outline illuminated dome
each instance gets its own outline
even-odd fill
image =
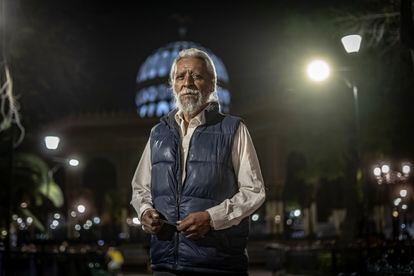
[[[136,79],[137,85],[137,92],[135,100],[138,115],[142,118],[147,117],[159,117],[168,113],[171,109],[175,107],[175,101],[168,83],[169,71],[175,58],[181,50],[195,47],[208,53],[212,60],[216,68],[217,76],[217,94],[219,99],[221,111],[225,113],[229,113],[230,98],[230,94],[227,88],[229,80],[228,73],[221,60],[209,50],[193,42],[185,41],[180,41],[167,44],[165,47],[160,48],[147,58],[140,68]]]

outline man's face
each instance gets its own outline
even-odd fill
[[[173,91],[176,98],[179,109],[188,114],[194,114],[198,112],[206,102],[213,89],[212,79],[207,70],[206,64],[202,59],[190,57],[180,59],[177,63],[173,81]]]

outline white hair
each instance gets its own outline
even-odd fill
[[[170,77],[169,81],[171,86],[173,86],[174,82],[174,76],[176,69],[177,62],[182,59],[187,57],[191,57],[198,58],[204,61],[206,65],[208,74],[210,75],[212,83],[213,90],[211,95],[216,95],[213,97],[217,98],[216,91],[217,79],[217,75],[215,67],[213,62],[209,55],[205,52],[196,48],[188,48],[190,49],[185,49],[179,52],[178,56],[175,58],[171,67],[170,73]]]

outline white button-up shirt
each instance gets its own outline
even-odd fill
[[[249,133],[245,124],[241,122],[235,134],[232,150],[232,160],[233,166],[237,179],[239,190],[234,196],[207,210],[211,218],[212,227],[216,230],[224,229],[239,224],[241,220],[250,215],[261,206],[265,199],[265,188],[256,152]],[[131,203],[137,212],[140,219],[145,210],[149,208],[153,208],[151,194],[151,154],[150,141],[148,141],[138,165],[132,181],[132,191],[133,191]],[[191,138],[196,128],[205,123],[205,116],[204,110],[190,120],[187,129],[186,127],[182,111],[176,112],[175,119],[180,128],[181,145],[182,175],[182,182],[184,182],[186,175],[185,166]]]

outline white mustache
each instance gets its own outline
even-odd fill
[[[200,94],[200,91],[198,90],[188,89],[184,89],[180,94],[180,96],[195,95],[193,96],[198,95]]]

